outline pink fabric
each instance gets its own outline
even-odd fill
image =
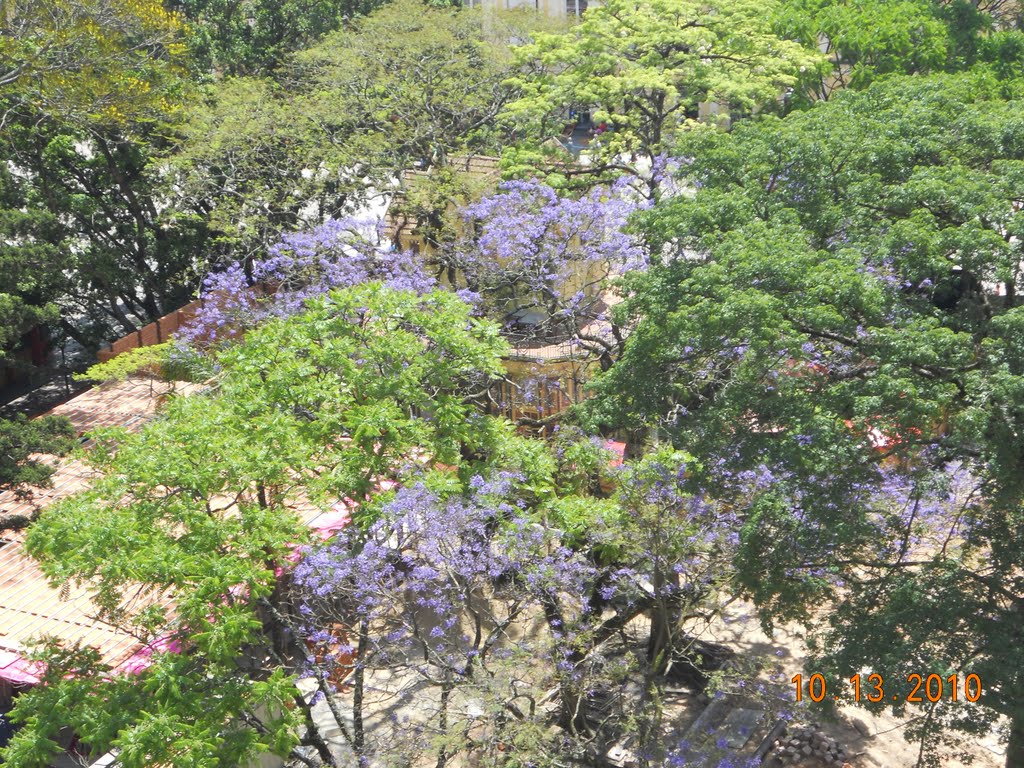
[[[339,510],[340,503],[335,505],[332,512],[326,513],[316,518],[313,522],[312,529],[323,540],[327,540],[331,538],[338,532],[347,526],[351,523],[351,515],[349,509],[354,509],[356,505],[354,501],[348,509],[343,508]]]
[[[316,517],[312,522],[310,526],[313,531],[321,540],[326,541],[330,539],[341,530],[351,523],[351,512],[358,507],[358,503],[350,498],[346,497],[332,505],[331,510]],[[294,564],[300,561],[303,555],[303,545],[293,543],[291,552],[284,558],[287,564]],[[275,567],[274,572],[275,576],[279,578],[286,572],[287,566],[283,564]]]

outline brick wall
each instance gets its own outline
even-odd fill
[[[203,300],[199,299],[173,312],[166,315],[136,331],[110,344],[108,348],[100,351],[98,355],[99,362],[105,362],[124,352],[141,347],[150,346],[168,341],[176,330],[190,320],[203,305]]]

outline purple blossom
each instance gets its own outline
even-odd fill
[[[375,240],[370,222],[347,219],[332,219],[311,230],[288,234],[270,249],[266,257],[252,263],[250,278],[239,263],[231,264],[223,271],[209,275],[204,282],[201,294],[203,305],[194,318],[178,332],[178,337],[192,344],[218,343],[236,338],[269,317],[290,315],[300,312],[310,298],[320,296],[332,290],[378,280],[395,289],[426,293],[435,287],[437,282],[423,272],[421,260],[412,253],[387,251]]]
[[[606,312],[605,293],[611,280],[631,270],[646,269],[648,259],[640,241],[624,230],[629,216],[642,206],[623,184],[595,188],[581,198],[564,197],[538,180],[503,182],[498,192],[462,210],[472,235],[459,242],[444,257],[448,263],[458,267],[470,290],[479,295],[489,311],[505,319],[512,333],[573,336]]]

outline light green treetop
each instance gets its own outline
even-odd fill
[[[121,764],[131,767],[241,765],[263,752],[287,754],[301,738],[333,762],[310,728],[308,707],[282,669],[288,659],[303,661],[306,650],[281,625],[288,606],[274,570],[308,537],[293,505],[304,497],[325,508],[344,497],[363,499],[380,480],[435,461],[454,467],[507,434],[504,422],[482,416],[468,400],[498,372],[503,345],[495,325],[470,318],[470,308],[449,292],[419,296],[368,284],[313,301],[307,314],[267,323],[221,357],[222,371],[211,394],[173,399],[165,413],[137,435],[108,434],[88,456],[101,475],[91,489],[47,510],[29,532],[27,546],[55,585],[89,583],[100,617],[145,642],[175,634],[186,653],[154,653],[152,666],[136,675],[109,675],[95,651],[77,646],[46,645],[38,656],[47,666],[45,683],[19,698],[15,719],[24,724],[3,755],[9,765],[47,766],[61,729],[71,727],[94,752],[117,747]]]
[[[671,147],[677,135],[691,124],[700,102],[715,102],[744,112],[777,98],[794,83],[801,68],[816,67],[820,56],[797,43],[781,39],[772,31],[770,17],[775,4],[749,0],[698,2],[691,0],[612,0],[587,11],[582,21],[562,34],[539,35],[534,43],[518,48],[518,60],[527,72],[513,80],[523,95],[508,108],[510,113],[540,139],[557,134],[568,120],[568,109],[590,110],[594,121],[607,123],[611,132],[601,135],[598,155],[604,163],[626,162],[639,156],[649,160]]]

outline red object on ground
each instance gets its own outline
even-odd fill
[[[623,465],[625,456],[626,443],[618,441],[606,440],[603,447],[615,455],[609,461],[609,467],[618,467]]]

